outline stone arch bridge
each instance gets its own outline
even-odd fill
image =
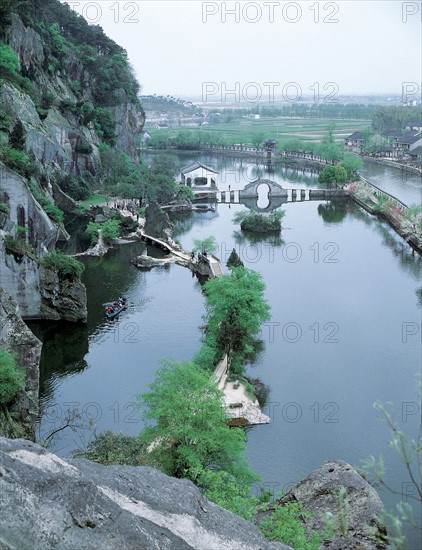
[[[280,184],[268,179],[259,178],[246,185],[243,190],[234,190],[218,191],[216,194],[216,199],[218,203],[234,204],[243,204],[247,207],[264,211],[270,211],[280,207],[283,204],[289,202],[302,202],[314,200],[328,200],[347,197],[346,193],[341,189],[311,189],[307,188],[293,189],[289,189],[283,188]],[[265,206],[258,206],[258,199],[263,199]]]

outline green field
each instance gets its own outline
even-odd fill
[[[371,126],[371,121],[353,120],[274,118],[262,118],[257,120],[249,119],[240,119],[234,122],[213,124],[198,127],[178,128],[147,129],[152,137],[159,136],[165,138],[175,137],[181,130],[200,136],[201,142],[220,142],[227,145],[233,144],[254,145],[254,136],[263,136],[263,142],[267,139],[274,139],[278,141],[278,146],[293,139],[300,139],[304,141],[320,142],[327,134],[330,127],[334,126],[333,136],[336,142],[342,142],[345,137],[355,131],[362,130]]]

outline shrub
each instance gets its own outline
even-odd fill
[[[109,245],[115,237],[116,239],[120,234],[120,221],[114,219],[112,220],[108,220],[102,224],[91,222],[88,225],[86,231],[91,237],[92,244],[96,244],[98,241],[98,237],[100,229],[101,230],[104,242]]]
[[[85,458],[105,465],[116,464],[133,466],[137,466],[145,464],[145,457],[146,449],[144,444],[140,441],[139,437],[133,436],[128,436],[110,431],[106,431],[101,433],[92,441],[88,445],[86,451],[78,451],[73,455],[78,458]]]
[[[59,207],[52,203],[47,201],[42,205],[45,211],[52,221],[59,225],[62,224],[64,219],[64,215],[63,211],[61,211]]]
[[[87,143],[80,143],[76,145],[75,150],[77,153],[86,154],[90,154],[93,152],[93,148],[91,144]]]
[[[58,251],[53,251],[41,258],[40,263],[46,268],[57,272],[60,279],[67,279],[72,280],[80,277],[86,267],[83,264],[75,259]]]
[[[18,259],[26,255],[33,255],[33,249],[31,245],[26,242],[26,235],[28,231],[28,228],[17,225],[16,227],[15,238],[10,235],[5,235],[4,240],[4,245],[6,250],[11,253],[15,255]]]
[[[265,214],[252,210],[250,211],[243,211],[236,213],[233,221],[236,223],[240,223],[241,229],[247,231],[264,232],[281,231],[281,219],[285,216],[285,211],[281,210],[272,212],[269,214]]]
[[[17,368],[15,360],[15,356],[11,354],[3,348],[0,348],[0,405],[4,406],[11,402],[16,396],[25,386],[25,373]]]
[[[414,236],[420,240],[422,240],[422,207],[417,205],[413,205],[409,207],[405,213],[401,223],[401,228],[407,237]]]
[[[59,109],[62,114],[65,115],[68,113],[73,113],[71,114],[77,115],[78,113],[78,109],[76,104],[71,100],[67,98],[66,98],[59,103]]]
[[[196,197],[194,193],[190,187],[183,185],[180,186],[178,186],[177,191],[177,199],[184,200],[182,199],[187,199],[192,200]]]
[[[97,132],[101,139],[103,139],[105,143],[109,145],[114,146],[116,142],[115,128],[115,124],[109,111],[105,108],[96,108],[94,115],[94,125]]]
[[[67,194],[75,200],[83,200],[89,197],[91,192],[91,188],[88,182],[83,178],[66,175],[64,176],[58,176],[56,180],[60,188]]]
[[[278,541],[289,546],[303,550],[318,550],[323,540],[332,538],[332,532],[326,531],[319,533],[310,529],[303,524],[301,517],[309,517],[310,515],[299,502],[290,502],[284,505],[276,505],[273,513],[268,517],[259,523],[258,527],[267,539],[274,541]]]
[[[64,213],[48,198],[40,192],[34,184],[30,183],[29,187],[35,199],[39,203],[50,218],[54,222],[59,225],[63,224],[64,217]]]
[[[22,121],[18,120],[12,130],[9,137],[9,141],[12,148],[21,151],[25,151],[25,137],[26,133],[23,126]]]
[[[0,213],[8,215],[10,212],[10,208],[4,203],[0,203]]]
[[[8,146],[5,146],[0,149],[0,160],[4,162],[4,164],[21,175],[28,178],[36,172],[36,166],[25,153],[12,147]]]

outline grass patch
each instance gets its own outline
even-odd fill
[[[95,194],[92,194],[82,201],[78,202],[79,209],[84,210],[89,210],[91,204],[92,205],[96,205],[104,203],[108,200],[103,196]]]

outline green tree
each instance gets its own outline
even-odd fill
[[[142,408],[142,418],[146,421],[153,421],[153,426],[147,427],[141,434],[141,440],[149,449],[148,463],[157,467],[166,473],[178,477],[185,477],[198,484],[201,475],[207,470],[227,472],[239,481],[248,484],[257,478],[247,466],[244,454],[244,445],[245,435],[242,429],[232,429],[228,426],[225,412],[221,405],[222,393],[211,379],[209,373],[203,371],[191,362],[179,363],[168,362],[157,371],[155,380],[150,386],[150,391],[139,397]]]
[[[345,183],[348,178],[346,169],[342,166],[337,165],[333,166],[327,166],[323,169],[319,175],[318,180],[321,183],[331,184],[334,183]]]
[[[242,261],[236,251],[235,248],[233,248],[229,257],[226,264],[228,268],[239,267],[244,267],[244,265]]]
[[[218,248],[216,241],[214,236],[210,236],[206,238],[201,240],[195,239],[194,242],[194,246],[193,251],[196,252],[206,252],[212,254],[216,252]]]
[[[152,161],[150,169],[153,174],[158,174],[167,176],[169,178],[174,179],[178,171],[178,163],[177,158],[173,155],[160,154],[160,155],[154,157]]]
[[[363,162],[361,158],[355,155],[350,154],[346,154],[343,159],[341,166],[346,169],[349,180],[359,178],[357,173],[363,166]]]
[[[265,138],[265,133],[261,131],[262,132],[258,132],[252,136],[252,142],[253,146],[258,148],[261,145]]]
[[[253,352],[253,339],[259,334],[261,323],[270,319],[269,306],[264,297],[265,286],[260,275],[254,271],[241,267],[231,269],[231,273],[208,281],[204,286],[204,291],[207,298],[206,305],[207,338],[215,343],[217,351],[222,354],[227,354],[230,367],[234,372],[239,373],[243,372],[243,361],[247,355]]]

